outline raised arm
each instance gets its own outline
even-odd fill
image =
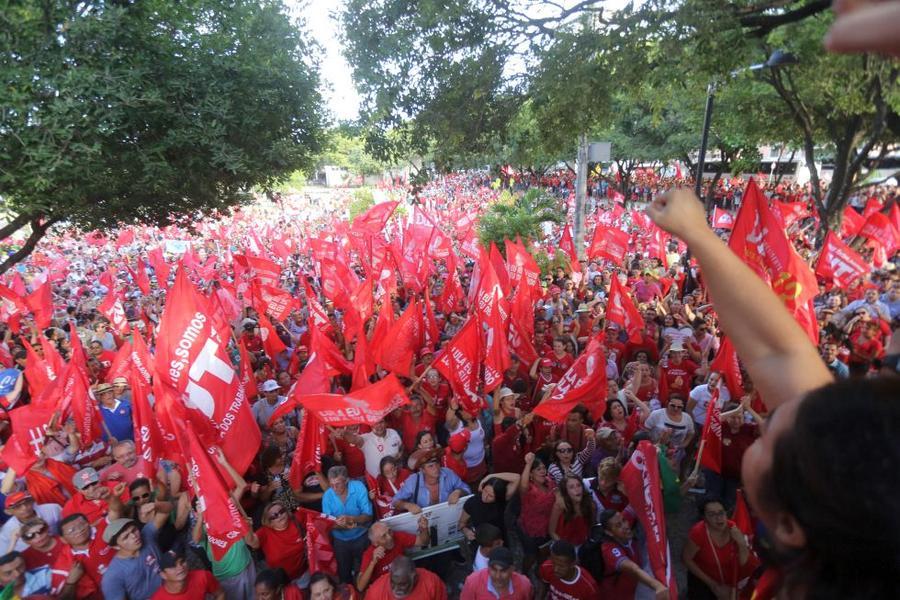
[[[739,355],[770,408],[798,398],[807,392],[833,381],[815,347],[769,287],[723,243],[707,225],[703,206],[691,191],[679,189],[655,198],[647,212],[656,224],[686,242],[699,264],[723,328],[731,338]]]

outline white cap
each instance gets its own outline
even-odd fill
[[[261,387],[261,391],[265,392],[269,392],[277,390],[281,387],[274,379],[269,379],[264,382]]]

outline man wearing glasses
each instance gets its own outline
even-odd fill
[[[645,429],[649,432],[654,443],[663,443],[669,447],[667,452],[675,470],[677,471],[685,454],[685,449],[690,443],[695,433],[693,421],[684,411],[686,404],[684,395],[672,392],[669,397],[669,401],[666,407],[652,411],[644,424]]]
[[[98,472],[93,467],[87,467],[77,472],[73,477],[73,483],[78,492],[67,501],[62,512],[64,517],[76,513],[84,514],[93,525],[102,520],[109,514],[121,515],[123,511],[123,505],[118,496],[124,492],[126,484],[122,482],[115,484],[101,484]]]
[[[102,536],[108,523],[103,519],[93,528],[84,514],[76,513],[64,518],[60,523],[61,536],[66,545],[65,551],[61,553],[57,561],[53,566],[53,591],[55,595],[72,597],[73,591],[75,599],[98,597],[103,574],[115,555],[115,550],[103,541]]]
[[[59,504],[36,504],[31,494],[27,491],[17,491],[7,496],[4,511],[10,518],[5,522],[0,530],[0,552],[9,549],[13,533],[18,530],[24,522],[39,517],[48,524],[50,530],[54,535],[59,533],[59,525],[62,509]],[[20,552],[24,551],[28,547],[20,538],[13,549]]]

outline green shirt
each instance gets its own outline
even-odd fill
[[[235,542],[220,561],[214,559],[204,531],[204,536],[201,541],[201,543],[206,552],[208,557],[212,564],[212,573],[218,579],[225,579],[233,577],[240,574],[246,569],[252,558],[248,547],[242,539]]]

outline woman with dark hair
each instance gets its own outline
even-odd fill
[[[307,569],[307,561],[304,529],[295,520],[293,516],[281,502],[275,501],[265,506],[262,512],[262,526],[256,531],[257,545],[262,552],[269,567],[283,569],[289,580],[299,579]]]
[[[599,518],[599,524],[602,530],[602,539],[601,552],[603,560],[603,576],[599,581],[601,593],[599,597],[605,600],[634,600],[638,583],[642,583],[653,590],[658,600],[669,599],[669,591],[666,586],[641,569],[640,553],[635,542],[630,522],[620,512],[609,509],[603,511]]]
[[[310,577],[309,592],[309,600],[356,600],[360,598],[360,595],[352,585],[338,583],[335,578],[323,572],[316,572]]]
[[[590,428],[585,428],[584,432],[587,442],[582,451],[576,455],[574,446],[569,441],[562,439],[557,440],[553,447],[553,461],[548,468],[548,474],[555,483],[559,483],[568,475],[580,477],[585,466],[589,464],[595,449],[595,431]]]
[[[287,575],[280,569],[267,569],[259,572],[255,580],[254,592],[255,600],[303,600],[303,595],[299,588],[288,583]]]
[[[400,460],[392,456],[386,456],[381,459],[379,467],[379,475],[375,481],[375,486],[370,486],[369,495],[379,519],[388,516],[394,512],[391,502],[405,481],[410,476],[411,471],[401,466]],[[424,431],[421,432],[430,436],[430,432]]]
[[[288,471],[285,459],[280,448],[274,445],[270,445],[263,449],[260,455],[261,470],[256,483],[250,485],[251,494],[262,502],[279,501],[291,512],[300,506],[300,502],[291,488],[288,477]]]
[[[639,400],[627,386],[624,393],[637,405],[630,415],[628,413],[623,402],[617,398],[608,398],[602,422],[598,427],[610,427],[619,433],[625,445],[629,444],[631,439],[640,428],[642,422],[650,413],[649,405]]]
[[[548,533],[553,540],[563,539],[577,547],[587,540],[590,528],[594,521],[595,511],[593,500],[586,490],[581,478],[576,476],[568,475],[559,483],[558,492],[550,514]]]
[[[524,458],[525,466],[519,480],[520,503],[521,507],[518,522],[525,559],[523,566],[523,572],[528,573],[531,567],[536,561],[540,552],[540,548],[549,541],[549,517],[556,499],[554,482],[548,477],[546,465],[533,453],[528,453]]]
[[[791,598],[885,598],[895,596],[900,552],[900,485],[895,475],[900,471],[900,446],[895,437],[900,428],[900,380],[895,375],[835,383],[817,350],[785,307],[784,302],[707,227],[704,207],[689,190],[674,190],[654,200],[647,212],[659,226],[684,240],[699,263],[721,323],[770,411],[761,436],[744,454],[741,470],[747,498],[764,528],[758,539],[766,559],[782,570],[779,594]],[[751,185],[743,201],[766,206]],[[764,230],[754,232],[763,244],[771,244]],[[796,293],[803,294],[800,282],[789,281]],[[805,304],[788,297],[801,313]]]
[[[688,570],[688,582],[687,597],[691,600],[717,600],[721,598],[738,598],[740,582],[750,575],[758,563],[748,546],[745,536],[728,517],[723,503],[716,498],[705,498],[699,505],[700,521],[691,528],[683,553],[683,561]]]
[[[478,489],[479,493],[474,495],[465,502],[459,520],[459,528],[470,542],[475,540],[475,530],[483,523],[490,523],[500,529],[506,540],[506,530],[504,516],[507,503],[518,490],[520,475],[515,473],[492,473],[481,482]]]

